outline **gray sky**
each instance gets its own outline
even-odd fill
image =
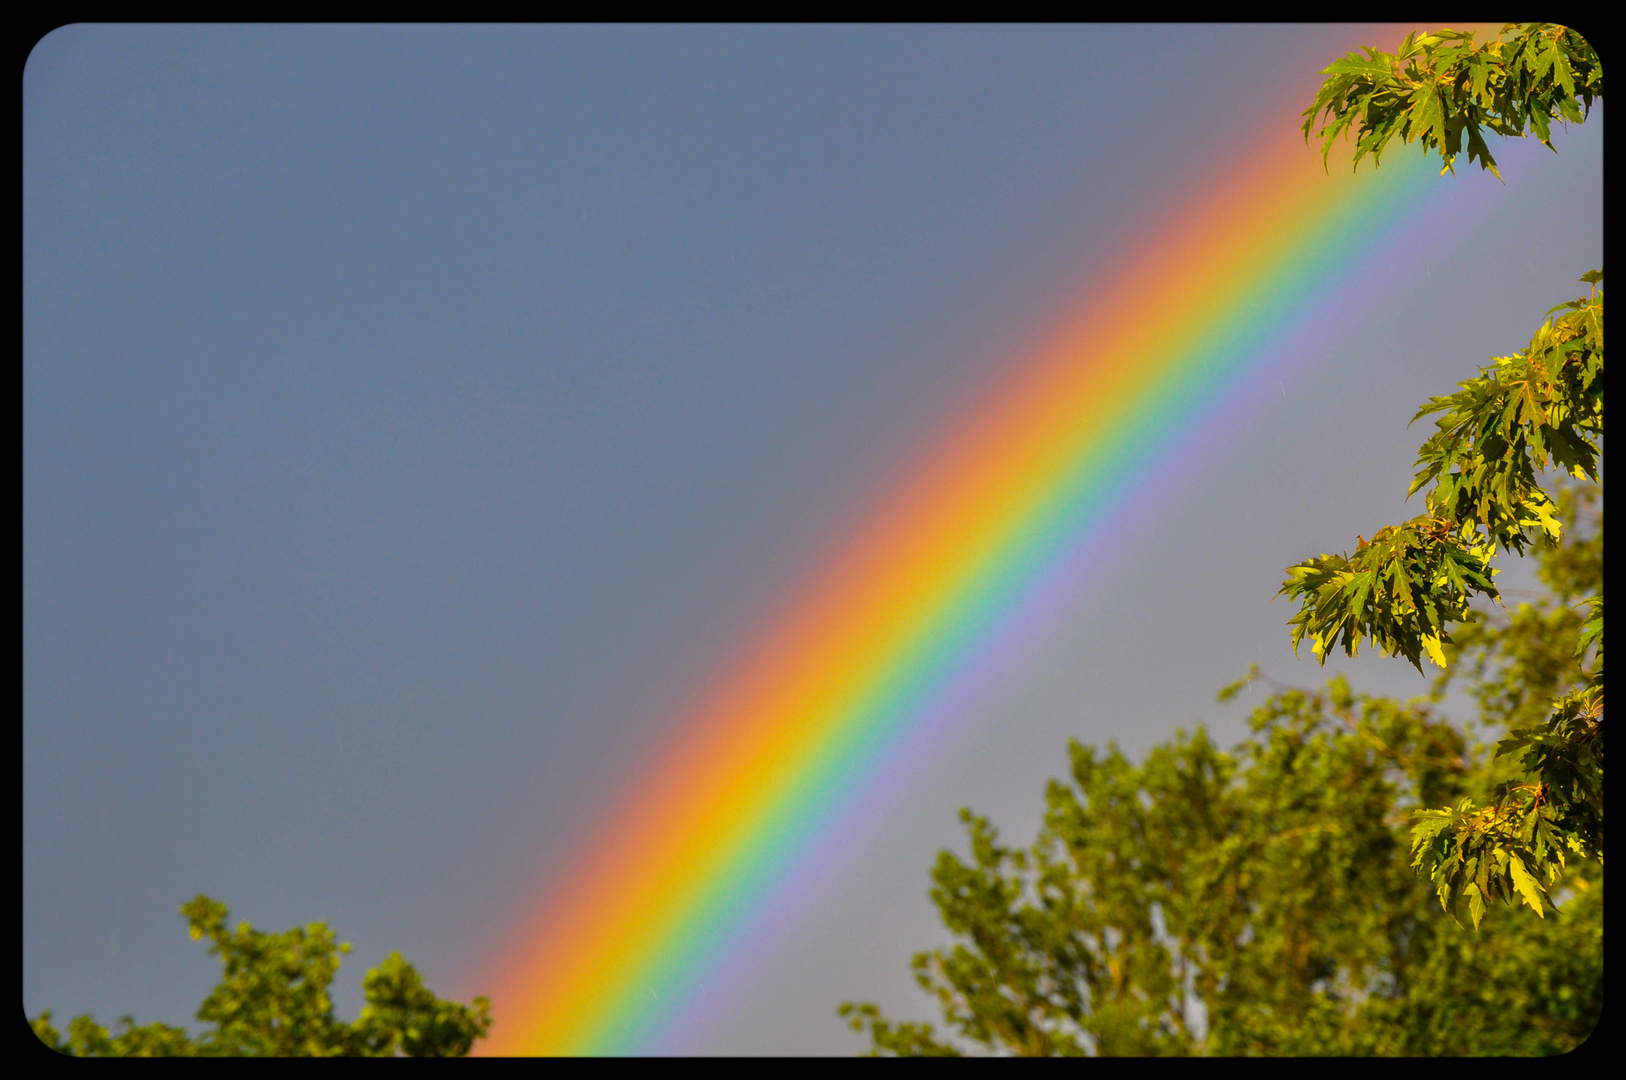
[[[938,433],[966,394],[1217,163],[1238,159],[1238,124],[1313,94],[1315,70],[1355,44],[1395,42],[1352,27],[797,28],[73,27],[45,37],[24,70],[24,1009],[186,1023],[217,973],[175,912],[201,890],[266,930],[323,918],[358,947],[339,975],[339,1011],[355,1014],[362,971],[399,948],[442,995],[472,997],[487,961],[640,752],[771,613],[771,601],[843,533],[883,472]],[[945,938],[925,895],[934,852],[959,841],[955,810],[969,802],[1017,838],[1030,836],[1069,735],[1137,751],[1199,721],[1233,742],[1245,708],[1212,700],[1250,661],[1288,682],[1322,677],[1289,652],[1280,568],[1397,519],[1421,429],[1404,427],[1418,403],[1515,348],[1601,257],[1602,108],[1546,149],[1497,143],[1507,181],[1485,215],[1412,265],[1392,266],[1359,332],[1332,337],[1142,534],[962,742],[947,750],[761,974],[753,994],[691,1046],[721,1052],[849,1052],[859,1044],[833,1014],[841,999],[877,998],[897,1015],[936,1018],[906,970],[909,954]],[[1337,664],[1370,690],[1414,694],[1424,682],[1399,660]]]

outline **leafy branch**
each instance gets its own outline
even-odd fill
[[[1579,280],[1592,286],[1590,295],[1553,307],[1525,351],[1496,359],[1454,393],[1429,400],[1412,420],[1437,413],[1436,433],[1421,446],[1407,498],[1430,485],[1423,515],[1359,541],[1354,557],[1323,555],[1289,567],[1281,591],[1301,605],[1290,621],[1294,649],[1307,636],[1320,663],[1335,643],[1353,656],[1363,639],[1418,666],[1423,652],[1450,675],[1448,623],[1463,623],[1468,646],[1511,645],[1512,669],[1500,686],[1479,679],[1480,700],[1519,721],[1498,746],[1498,758],[1518,754],[1524,777],[1502,785],[1491,806],[1464,797],[1455,807],[1414,811],[1413,866],[1433,883],[1441,905],[1454,916],[1465,905],[1476,930],[1490,900],[1519,898],[1539,914],[1570,856],[1603,858],[1602,596],[1594,596],[1571,663],[1544,647],[1520,650],[1512,626],[1489,636],[1469,620],[1468,601],[1476,594],[1500,603],[1489,562],[1497,549],[1523,554],[1538,541],[1546,554],[1561,550],[1562,510],[1537,479],[1550,468],[1600,485],[1604,376],[1602,270],[1591,270]],[[1512,137],[1531,131],[1551,150],[1551,120],[1583,122],[1604,92],[1599,56],[1581,36],[1561,25],[1506,24],[1495,40],[1477,48],[1468,32],[1411,33],[1393,55],[1369,48],[1335,62],[1304,118],[1303,135],[1321,138],[1324,165],[1338,136],[1355,132],[1354,168],[1370,152],[1376,164],[1393,138],[1440,153],[1446,173],[1460,152],[1500,177],[1481,129]],[[1517,623],[1560,635],[1573,629],[1573,613],[1542,615],[1522,604]],[[1531,673],[1549,694],[1541,719],[1527,718],[1535,687],[1523,675]],[[1596,664],[1584,688],[1572,687],[1590,649]]]
[[[1368,638],[1384,653],[1403,656],[1420,669],[1424,652],[1443,669],[1449,624],[1464,619],[1474,594],[1500,602],[1489,562],[1497,547],[1522,554],[1536,538],[1556,543],[1561,530],[1554,503],[1535,476],[1553,464],[1574,477],[1597,481],[1603,422],[1603,299],[1596,287],[1603,273],[1593,270],[1580,279],[1594,286],[1592,295],[1551,309],[1570,313],[1542,325],[1525,351],[1494,360],[1477,378],[1460,383],[1458,393],[1430,399],[1412,420],[1438,412],[1437,433],[1421,445],[1408,497],[1433,481],[1434,487],[1425,497],[1427,512],[1403,524],[1379,529],[1370,542],[1359,537],[1354,556],[1325,554],[1292,566],[1278,594],[1300,601],[1301,610],[1290,619],[1294,649],[1308,636],[1318,662],[1337,644],[1352,656]]]
[[[1305,139],[1321,138],[1325,165],[1335,139],[1355,128],[1354,168],[1370,152],[1376,165],[1393,137],[1440,153],[1448,172],[1465,144],[1469,159],[1501,177],[1481,129],[1505,136],[1522,137],[1529,128],[1549,149],[1552,120],[1582,123],[1603,91],[1601,63],[1593,47],[1571,29],[1553,24],[1507,24],[1493,41],[1475,48],[1472,33],[1447,29],[1431,34],[1414,32],[1406,37],[1395,55],[1365,47],[1365,56],[1352,52],[1321,72],[1327,77],[1313,104],[1303,112]]]

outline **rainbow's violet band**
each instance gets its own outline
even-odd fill
[[[699,1012],[731,1002],[757,955],[839,861],[843,843],[917,769],[927,747],[966,714],[966,706],[1036,638],[1087,573],[1146,516],[1148,502],[1192,473],[1192,450],[1247,422],[1249,391],[1304,353],[1307,329],[1359,308],[1370,260],[1388,256],[1442,205],[1436,170],[1414,154],[1397,153],[1379,169],[1323,171],[1320,156],[1289,129],[1228,176],[1206,178],[1203,192],[1160,226],[1035,354],[1005,369],[1007,374],[819,569],[719,685],[692,710],[657,767],[634,779],[613,818],[600,824],[561,887],[508,949],[491,994],[499,1017],[485,1053],[648,1052],[668,1048]]]

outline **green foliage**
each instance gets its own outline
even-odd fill
[[[1333,645],[1340,645],[1347,655],[1357,655],[1362,638],[1369,638],[1383,653],[1402,655],[1420,670],[1424,651],[1443,668],[1449,624],[1464,617],[1475,594],[1497,598],[1488,545],[1478,540],[1470,527],[1453,532],[1451,521],[1425,514],[1400,525],[1380,528],[1369,542],[1359,537],[1355,554],[1322,555],[1291,567],[1279,594],[1302,602],[1301,610],[1290,620],[1294,653],[1305,636],[1311,637],[1313,653],[1322,664]]]
[[[1409,496],[1431,482],[1426,514],[1359,542],[1354,557],[1323,555],[1291,567],[1280,592],[1303,603],[1291,621],[1294,648],[1308,635],[1321,662],[1335,642],[1353,655],[1364,634],[1385,652],[1403,655],[1421,670],[1421,651],[1446,669],[1450,624],[1469,620],[1468,602],[1475,593],[1500,602],[1487,564],[1497,546],[1523,554],[1539,536],[1550,553],[1574,520],[1573,488],[1568,515],[1536,480],[1552,464],[1574,477],[1598,481],[1603,422],[1603,317],[1596,270],[1581,279],[1595,286],[1593,295],[1555,308],[1570,313],[1543,325],[1525,352],[1497,360],[1453,395],[1431,399],[1417,416],[1439,413],[1438,432],[1421,447]],[[1517,898],[1539,913],[1570,858],[1603,857],[1602,593],[1588,599],[1592,612],[1583,636],[1575,610],[1523,606],[1494,637],[1464,627],[1464,643],[1480,656],[1480,675],[1489,655],[1507,656],[1501,679],[1476,681],[1486,719],[1510,724],[1498,754],[1522,753],[1523,782],[1503,782],[1486,807],[1467,796],[1452,807],[1418,810],[1413,842],[1415,867],[1433,882],[1442,905],[1454,915],[1464,908],[1476,927],[1491,900]],[[1552,586],[1565,574],[1566,598],[1580,571],[1591,571],[1588,590],[1602,589],[1600,528],[1594,554],[1573,545],[1544,573]],[[1601,502],[1601,488],[1591,488],[1587,499]],[[1588,651],[1595,657],[1590,671],[1582,665]]]
[[[1425,499],[1426,513],[1401,525],[1380,528],[1370,542],[1358,537],[1355,554],[1321,555],[1290,567],[1279,593],[1302,604],[1290,621],[1294,649],[1308,636],[1319,662],[1337,644],[1352,656],[1367,637],[1383,652],[1403,656],[1420,669],[1424,652],[1443,669],[1450,624],[1463,620],[1474,595],[1500,600],[1489,562],[1497,547],[1523,554],[1538,535],[1550,544],[1561,536],[1556,504],[1535,478],[1551,464],[1576,477],[1597,480],[1603,420],[1603,300],[1595,294],[1554,308],[1570,314],[1543,324],[1526,351],[1495,360],[1479,377],[1460,383],[1458,393],[1430,399],[1413,419],[1440,412],[1436,433],[1421,446],[1408,497],[1433,482]],[[1594,270],[1582,279],[1596,285],[1602,274]]]
[[[491,1027],[488,999],[476,998],[472,1006],[441,1000],[426,989],[414,968],[394,952],[363,978],[366,1007],[353,1025],[334,1017],[328,989],[350,944],[339,943],[325,924],[315,923],[278,934],[264,933],[243,922],[233,932],[227,928],[227,908],[202,894],[182,908],[194,940],[209,938],[209,954],[221,957],[223,978],[198,1009],[197,1018],[215,1027],[194,1041],[184,1030],[159,1023],[137,1028],[129,1016],[122,1017],[119,1033],[111,1034],[87,1015],[73,1019],[65,1039],[52,1024],[48,1010],[30,1022],[36,1035],[48,1046],[66,1055],[88,1056],[464,1056]]]
[[[938,1040],[933,1025],[908,1022],[895,1025],[882,1016],[875,1004],[845,1002],[838,1009],[838,1015],[850,1018],[849,1023],[856,1030],[869,1029],[875,1051],[872,1056],[929,1057],[951,1057],[960,1055],[953,1046]]]
[[[1294,650],[1308,636],[1318,661],[1337,643],[1352,655],[1367,637],[1383,652],[1402,655],[1420,669],[1423,651],[1441,668],[1450,668],[1451,624],[1462,623],[1462,645],[1481,656],[1505,655],[1503,679],[1478,682],[1486,719],[1510,725],[1497,754],[1517,755],[1523,773],[1502,777],[1486,806],[1467,796],[1454,805],[1418,810],[1413,842],[1416,869],[1433,883],[1442,906],[1479,924],[1488,902],[1516,897],[1543,917],[1548,894],[1572,858],[1603,858],[1603,726],[1601,554],[1592,577],[1591,617],[1578,638],[1574,611],[1522,609],[1491,638],[1474,633],[1467,604],[1476,595],[1501,603],[1489,563],[1498,548],[1523,555],[1535,542],[1551,548],[1562,536],[1561,508],[1537,478],[1549,468],[1577,479],[1600,482],[1604,367],[1602,270],[1592,270],[1580,278],[1592,294],[1552,308],[1525,351],[1497,359],[1452,395],[1432,398],[1413,419],[1437,413],[1436,433],[1421,447],[1408,497],[1430,484],[1423,515],[1358,542],[1355,556],[1325,554],[1290,567],[1281,591],[1301,605],[1290,621]],[[1508,24],[1494,42],[1475,49],[1470,33],[1408,34],[1396,56],[1369,49],[1334,63],[1303,124],[1306,139],[1319,121],[1325,162],[1335,139],[1358,121],[1354,162],[1381,151],[1395,135],[1441,153],[1447,171],[1466,138],[1470,162],[1496,170],[1479,128],[1521,137],[1527,126],[1551,149],[1549,120],[1582,122],[1604,90],[1596,52],[1575,32],[1552,24]],[[1573,677],[1589,652],[1595,663],[1580,684]],[[1510,653],[1521,641],[1541,643],[1536,652]]]
[[[1470,159],[1496,174],[1496,164],[1480,129],[1506,136],[1524,136],[1529,128],[1549,149],[1551,121],[1584,122],[1594,100],[1603,97],[1602,66],[1594,49],[1575,31],[1549,23],[1507,24],[1494,41],[1475,48],[1472,33],[1452,30],[1408,35],[1395,55],[1365,47],[1365,56],[1353,52],[1322,71],[1326,79],[1313,104],[1304,112],[1303,134],[1322,139],[1324,164],[1335,140],[1355,126],[1355,168],[1369,152],[1378,164],[1383,150],[1395,136],[1441,154],[1447,172],[1465,145]]]
[[[1477,927],[1488,902],[1516,898],[1544,917],[1547,894],[1572,858],[1603,858],[1602,597],[1593,596],[1578,605],[1576,595],[1601,589],[1603,537],[1600,488],[1590,485],[1560,489],[1557,511],[1567,542],[1542,555],[1540,577],[1556,593],[1505,613],[1485,612],[1459,634],[1459,650],[1438,685],[1463,672],[1485,720],[1508,731],[1496,750],[1513,767],[1495,784],[1489,806],[1465,799],[1453,807],[1419,811],[1413,835],[1414,865],[1433,882],[1442,906],[1458,917],[1465,912]],[[1592,609],[1589,617],[1576,610],[1584,604]]]
[[[1461,383],[1458,393],[1429,400],[1413,419],[1439,412],[1438,432],[1420,447],[1417,464],[1423,466],[1412,481],[1407,497],[1432,482],[1435,486],[1426,499],[1430,512],[1461,527],[1481,528],[1502,548],[1523,554],[1534,530],[1555,540],[1560,533],[1552,500],[1536,481],[1535,473],[1553,464],[1577,479],[1598,480],[1599,441],[1603,432],[1603,300],[1596,287],[1603,274],[1595,269],[1580,279],[1593,286],[1593,294],[1551,309],[1571,313],[1543,324],[1525,351],[1497,359],[1476,378]]]
[[[1601,1007],[1601,880],[1573,879],[1574,893],[1554,895],[1564,914],[1533,935],[1506,914],[1487,916],[1471,949],[1409,868],[1405,831],[1408,809],[1457,799],[1482,783],[1486,754],[1424,702],[1354,696],[1341,677],[1317,693],[1280,687],[1251,716],[1252,736],[1226,754],[1200,730],[1155,747],[1137,768],[1110,744],[1105,754],[1073,743],[1070,782],[1049,785],[1043,829],[1032,848],[1007,847],[987,820],[964,811],[972,860],[944,851],[932,872],[932,898],[959,944],[915,956],[916,980],[938,1000],[949,1034],[922,1023],[894,1024],[874,1004],[844,1004],[839,1013],[870,1036],[872,1053],[910,1056],[970,1052],[1026,1055],[1343,1054],[1548,1054],[1572,1049],[1593,1029]]]
[[[840,1014],[870,1038],[871,1053],[907,1056],[950,1053],[1055,1054],[1531,1055],[1565,1052],[1597,1024],[1602,997],[1602,720],[1581,707],[1601,691],[1601,600],[1577,602],[1602,590],[1601,487],[1574,483],[1556,489],[1557,545],[1536,547],[1539,580],[1551,591],[1511,611],[1490,607],[1462,625],[1429,698],[1409,702],[1355,695],[1339,676],[1317,693],[1279,686],[1251,715],[1252,736],[1227,754],[1200,730],[1159,745],[1137,767],[1111,746],[1103,753],[1073,744],[1070,782],[1050,784],[1043,830],[1032,848],[1006,847],[988,821],[966,812],[971,860],[944,851],[932,872],[932,898],[959,944],[915,956],[916,981],[937,999],[947,1026],[892,1022],[873,1004],[845,1004]],[[1508,736],[1489,748],[1435,711],[1457,679],[1479,705],[1483,727]],[[1559,730],[1549,730],[1554,699],[1578,703]],[[1533,925],[1496,901],[1531,905],[1548,917]],[[1230,701],[1260,678],[1255,667],[1218,695]],[[1496,805],[1476,808],[1472,796],[1495,791]],[[1456,923],[1465,913],[1477,932],[1466,935]]]
[[[1505,729],[1529,728],[1548,719],[1554,700],[1603,676],[1592,638],[1586,637],[1587,618],[1580,609],[1587,596],[1601,587],[1603,540],[1600,487],[1569,484],[1557,490],[1555,516],[1562,527],[1562,543],[1540,553],[1536,574],[1549,593],[1511,608],[1488,608],[1474,612],[1474,618],[1456,628],[1447,666],[1435,682],[1439,691],[1454,679],[1466,679],[1483,723]]]

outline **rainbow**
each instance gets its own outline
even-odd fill
[[[1137,495],[1191,472],[1190,449],[1216,428],[1245,422],[1247,390],[1292,363],[1341,311],[1356,317],[1373,260],[1391,261],[1443,205],[1436,170],[1411,148],[1391,152],[1380,170],[1323,169],[1319,151],[1304,145],[1291,113],[1271,118],[1246,161],[1215,177],[1149,236],[1028,356],[1017,358],[804,582],[722,679],[674,725],[671,743],[627,786],[544,905],[507,941],[487,983],[498,1021],[483,1052],[502,1054],[638,1053],[659,1050],[705,993],[726,998],[725,974],[743,968],[748,942],[772,936],[793,893],[827,870],[839,836],[860,828],[876,793],[897,786],[928,737],[975,681],[1017,654],[1105,538],[1126,519]]]

